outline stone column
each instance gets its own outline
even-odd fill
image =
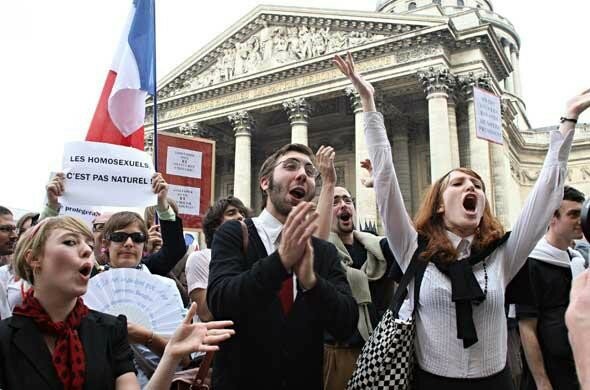
[[[491,180],[490,157],[489,142],[476,137],[476,129],[475,106],[473,95],[473,87],[478,87],[490,90],[489,76],[485,75],[481,76],[475,76],[472,72],[466,77],[461,79],[460,83],[462,92],[467,104],[467,112],[468,130],[467,134],[468,156],[468,167],[474,170],[481,176],[484,181],[490,203],[493,207],[493,198],[489,195],[492,194]]]
[[[434,182],[453,168],[451,140],[451,134],[448,103],[449,93],[452,92],[454,85],[452,77],[447,69],[437,70],[431,68],[426,72],[420,72],[418,76],[423,85],[428,100],[429,120],[429,137],[431,176],[431,181]]]
[[[392,119],[393,128],[392,141],[392,155],[397,177],[405,204],[409,214],[412,215],[413,206],[412,201],[411,178],[409,143],[408,122],[403,118],[395,117],[397,118]]]
[[[456,110],[456,98],[455,94],[450,94],[448,101],[448,111],[449,125],[450,137],[451,155],[451,159],[452,169],[460,167],[459,141],[458,136],[458,130]]]
[[[508,75],[504,81],[505,90],[510,93],[515,93],[513,76],[515,71],[515,66],[512,60],[510,45],[510,44],[504,37],[501,41],[503,46],[504,52],[506,56],[511,63],[513,68],[513,72]]]
[[[296,98],[283,102],[283,106],[289,118],[291,126],[291,142],[308,145],[308,129],[309,117],[311,109],[309,102],[304,98]]]
[[[251,207],[251,194],[252,190],[251,183],[251,139],[254,126],[254,121],[250,114],[245,111],[241,111],[228,116],[233,128],[235,136],[234,185],[234,196],[238,197],[247,207]]]
[[[365,174],[364,169],[361,169],[360,162],[369,158],[364,133],[364,122],[363,111],[359,95],[354,89],[348,88],[345,92],[349,97],[355,117],[355,183],[356,193],[354,194],[356,201],[356,210],[359,223],[359,230],[368,224],[378,225],[377,218],[377,211],[375,193],[373,188],[366,188],[361,182],[362,175]]]
[[[511,60],[514,71],[513,72],[514,88],[514,92],[517,96],[522,98],[522,90],[520,70],[519,63],[519,55],[517,49],[514,45],[510,45],[511,56]]]

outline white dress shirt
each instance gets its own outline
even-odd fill
[[[480,378],[495,374],[505,368],[507,349],[507,331],[504,307],[504,295],[506,286],[522,267],[528,255],[545,232],[554,211],[558,208],[563,196],[563,186],[566,175],[566,166],[574,131],[570,131],[564,138],[560,132],[553,132],[548,153],[538,179],[529,195],[521,213],[514,225],[510,238],[486,259],[488,286],[486,300],[480,305],[473,305],[473,317],[479,341],[469,348],[463,348],[463,343],[457,336],[455,305],[451,299],[451,281],[431,263],[427,267],[421,287],[416,320],[416,355],[418,364],[423,370],[439,376],[455,378]],[[402,270],[406,270],[417,247],[417,233],[406,211],[393,164],[391,147],[387,138],[382,115],[376,112],[364,113],[365,133],[369,156],[373,166],[374,187],[378,206],[390,247]],[[412,313],[414,302],[413,281],[409,288],[408,298],[400,311],[400,317],[405,318]],[[473,272],[482,289],[485,285],[483,263],[478,263],[473,268]],[[449,234],[452,243],[457,247],[461,241],[459,237]],[[461,254],[460,258],[467,257],[470,250]]]

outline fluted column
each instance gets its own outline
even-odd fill
[[[283,106],[289,118],[291,126],[291,142],[308,145],[308,129],[309,117],[311,109],[309,102],[304,98],[296,98],[283,102]]]
[[[514,71],[513,70],[514,89],[514,93],[518,96],[522,98],[522,91],[521,78],[519,62],[519,57],[517,49],[513,44],[510,48],[511,54],[511,60]]]
[[[473,88],[478,87],[490,90],[489,80],[487,75],[479,76],[475,76],[472,72],[468,76],[460,79],[462,93],[466,101],[467,109],[467,119],[468,123],[467,142],[469,150],[467,158],[467,166],[477,172],[482,178],[488,191],[488,197],[492,193],[491,180],[490,157],[490,150],[488,141],[477,138],[476,133],[476,128],[475,105],[473,95]],[[493,201],[489,202],[493,205]]]
[[[429,118],[429,136],[431,176],[431,181],[434,182],[453,168],[451,140],[451,134],[449,114],[448,98],[454,87],[453,79],[447,69],[437,70],[431,68],[426,72],[420,72],[418,76],[423,85],[428,102]]]
[[[455,94],[450,94],[448,101],[448,107],[449,129],[450,135],[451,157],[451,165],[452,169],[460,167],[459,141],[458,136],[458,130],[456,110],[456,98]]]
[[[510,93],[515,93],[513,75],[515,71],[515,67],[512,61],[511,51],[510,47],[510,43],[504,38],[503,37],[502,42],[504,52],[506,56],[512,64],[513,72],[508,75],[504,81],[505,90]]]
[[[254,123],[253,119],[249,113],[245,111],[241,111],[233,114],[228,117],[233,127],[235,138],[234,182],[234,196],[238,197],[247,207],[251,207],[251,194],[252,190],[251,177],[251,142],[252,132],[254,128]]]
[[[392,155],[398,181],[406,208],[411,215],[413,208],[412,200],[410,157],[409,147],[408,122],[402,118],[396,118],[392,120],[395,125],[392,136]]]
[[[359,229],[364,227],[367,224],[373,224],[377,227],[377,211],[375,193],[372,188],[367,188],[361,183],[361,179],[365,172],[360,165],[361,161],[369,158],[364,133],[364,120],[363,111],[359,95],[354,89],[349,88],[344,92],[349,96],[355,117],[355,186],[356,210],[360,225]]]

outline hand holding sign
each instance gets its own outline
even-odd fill
[[[157,195],[157,206],[158,210],[163,211],[167,210],[169,206],[167,199],[168,195],[168,185],[160,173],[155,173],[152,177],[152,188],[153,192]]]
[[[57,211],[59,208],[59,203],[58,198],[62,196],[64,192],[65,188],[65,173],[59,172],[49,182],[46,187],[46,191],[48,203],[49,207]]]

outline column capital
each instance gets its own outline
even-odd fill
[[[444,68],[436,69],[434,67],[430,67],[427,71],[419,71],[417,74],[418,80],[421,82],[424,89],[424,93],[427,95],[427,99],[434,97],[437,94],[446,95],[446,98],[453,95],[455,88],[455,78],[448,69]]]
[[[473,98],[473,88],[476,87],[481,88],[490,92],[493,92],[492,88],[492,84],[491,77],[488,73],[475,74],[474,72],[471,72],[467,75],[458,77],[457,84],[461,94],[464,98],[468,100]]]
[[[144,140],[144,151],[149,153],[153,152],[154,140],[154,136],[153,131],[151,132],[146,134]]]
[[[349,87],[345,89],[345,94],[349,97],[352,109],[355,114],[362,112],[362,105],[359,93],[353,88]]]
[[[210,131],[202,126],[202,124],[197,122],[188,122],[181,125],[179,129],[180,134],[187,136],[198,137],[210,137],[211,135]]]
[[[303,122],[307,123],[309,121],[309,117],[311,113],[311,105],[308,99],[302,97],[290,99],[282,103],[282,105],[288,116],[292,125],[295,122]]]
[[[232,124],[235,136],[240,136],[242,135],[251,136],[254,129],[255,123],[254,119],[249,112],[245,111],[238,111],[228,116],[228,120]]]

